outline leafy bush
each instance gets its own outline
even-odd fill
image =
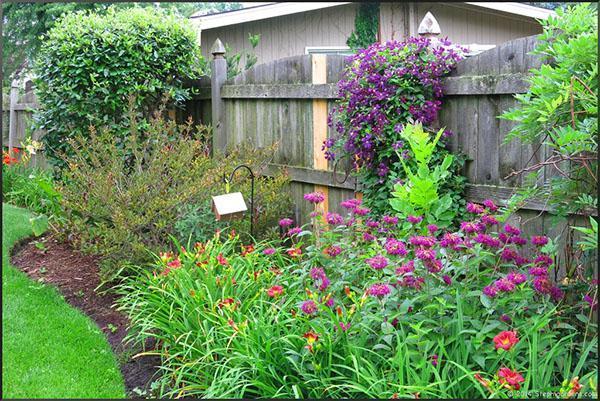
[[[3,150],[2,181],[2,191],[3,201],[25,208],[39,214],[44,214],[53,220],[57,218],[61,215],[60,201],[60,193],[58,192],[51,171],[29,167],[28,162],[32,153],[40,148],[35,145],[28,145],[22,152],[15,148],[10,152]],[[16,157],[20,154],[20,158]]]
[[[410,168],[416,168],[411,151],[406,148],[401,133],[403,125],[416,121],[426,126],[434,121],[441,106],[440,99],[442,95],[441,77],[452,69],[456,62],[461,59],[461,49],[452,47],[447,40],[434,45],[429,39],[412,37],[403,42],[389,41],[384,44],[376,43],[352,56],[342,78],[338,84],[340,100],[329,116],[329,124],[337,133],[324,142],[325,157],[331,160],[348,157],[360,180],[366,205],[376,214],[383,215],[389,206],[388,201],[394,185],[405,180],[405,171],[400,160],[401,156]],[[456,212],[465,202],[460,202],[464,180],[459,175],[463,158],[456,157],[450,169],[454,177],[448,180],[442,188],[444,193],[450,193],[455,201],[452,205]],[[449,152],[441,140],[434,153],[433,164],[439,164]],[[449,131],[444,131],[444,138],[453,134]]]
[[[141,343],[149,337],[156,339],[162,359],[160,390],[163,396],[246,398],[262,397],[275,398],[503,398],[532,391],[554,391],[563,395],[589,394],[596,389],[597,361],[597,325],[591,320],[596,294],[582,300],[583,290],[550,283],[549,276],[553,268],[554,242],[543,236],[530,237],[534,254],[528,259],[523,246],[527,241],[517,228],[499,224],[494,213],[498,208],[491,202],[467,205],[472,219],[462,222],[460,231],[450,232],[430,227],[430,235],[419,235],[414,226],[406,237],[397,237],[398,219],[386,215],[379,221],[367,219],[358,199],[341,203],[351,212],[347,217],[330,213],[313,217],[313,227],[292,227],[289,219],[280,221],[288,230],[284,244],[240,242],[239,237],[223,233],[208,242],[182,247],[176,244],[176,253],[162,253],[156,257],[153,271],[144,270],[121,285],[121,309],[128,313],[132,321],[131,339]],[[320,193],[306,194],[305,199],[316,204],[325,199]]]
[[[207,140],[210,130],[203,126],[192,126],[191,122],[179,125],[163,118],[164,109],[160,109],[150,121],[148,126],[138,128],[132,102],[129,117],[132,122],[129,135],[121,141],[109,128],[98,131],[92,128],[87,136],[79,135],[70,141],[74,155],[64,159],[68,167],[63,171],[62,202],[68,222],[64,225],[64,231],[79,249],[103,256],[103,276],[109,279],[125,271],[130,263],[142,264],[152,259],[147,249],[157,249],[169,243],[168,236],[176,233],[182,207],[192,207],[187,205],[205,205],[210,196],[221,190],[222,171],[233,168],[238,161],[243,161],[256,167],[270,156],[270,149],[251,151],[248,145],[241,154],[233,152],[226,156],[218,155],[214,158],[210,158]],[[274,181],[280,184],[276,189],[267,185],[268,191],[276,191],[285,195],[286,178],[276,177]],[[260,216],[266,224],[274,219],[269,208]],[[264,194],[263,187],[259,182],[257,193]],[[213,222],[206,220],[198,223],[210,226]],[[274,209],[274,213],[280,213],[282,209]],[[187,241],[189,232],[183,235]]]
[[[137,8],[121,10],[110,8],[103,14],[79,12],[66,14],[48,31],[35,63],[36,93],[41,107],[35,112],[36,127],[45,129],[46,156],[51,163],[63,168],[65,163],[58,153],[71,154],[68,139],[78,135],[87,135],[90,126],[108,126],[119,142],[128,134],[128,120],[125,113],[130,95],[136,95],[136,109],[141,111],[144,118],[149,118],[164,93],[170,93],[175,105],[188,97],[188,89],[182,88],[182,80],[199,76],[203,63],[197,43],[195,31],[185,22],[158,10]]]
[[[432,224],[436,223],[440,228],[446,228],[451,225],[456,216],[450,209],[452,205],[452,199],[451,194],[447,193],[440,197],[439,190],[450,174],[449,168],[453,161],[453,157],[450,153],[444,157],[443,161],[432,169],[430,165],[434,150],[444,130],[440,129],[432,141],[430,135],[424,131],[421,124],[413,124],[409,124],[405,126],[401,134],[412,150],[417,167],[416,171],[411,171],[406,164],[401,156],[399,158],[405,170],[407,181],[402,185],[397,183],[394,187],[393,197],[390,201],[392,208],[400,213],[400,217],[405,219],[409,216],[423,215],[426,223]]]

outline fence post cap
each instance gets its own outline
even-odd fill
[[[223,44],[219,38],[217,38],[211,48],[211,52],[215,59],[216,58],[222,57],[225,53],[225,48]]]
[[[441,34],[441,29],[436,19],[431,12],[427,12],[425,16],[421,22],[418,28],[418,34],[422,36],[435,36]]]

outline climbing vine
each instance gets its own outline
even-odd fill
[[[355,29],[351,34],[346,43],[354,51],[366,48],[378,40],[379,20],[379,3],[362,3],[360,5],[355,18]]]

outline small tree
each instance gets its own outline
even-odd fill
[[[64,167],[64,162],[59,153],[72,154],[68,140],[78,134],[88,134],[90,126],[105,127],[115,134],[119,143],[127,135],[129,122],[127,116],[128,98],[133,95],[136,100],[135,108],[142,119],[149,117],[164,93],[168,93],[172,100],[170,106],[177,105],[189,97],[188,89],[183,88],[183,79],[199,77],[204,64],[194,30],[185,22],[161,10],[136,8],[123,10],[109,8],[106,14],[79,12],[64,15],[43,39],[44,45],[35,62],[36,89],[40,107],[35,117],[36,128],[46,129],[44,139],[48,160],[60,168]]]

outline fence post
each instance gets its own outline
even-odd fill
[[[436,19],[431,12],[427,12],[425,16],[421,22],[418,28],[418,34],[423,37],[430,38],[433,44],[438,41],[437,36],[441,34],[441,29]]]
[[[8,142],[9,153],[13,151],[14,144],[16,133],[16,125],[17,121],[15,108],[18,101],[18,93],[19,83],[17,79],[14,79],[11,84],[10,97],[9,122],[9,144]]]
[[[222,42],[217,38],[212,46],[211,51],[213,58],[211,62],[211,104],[212,116],[213,138],[213,149],[224,151],[227,145],[227,139],[225,130],[222,122],[224,109],[223,99],[221,97],[221,87],[227,78],[227,63],[224,57],[225,52],[225,48]]]

